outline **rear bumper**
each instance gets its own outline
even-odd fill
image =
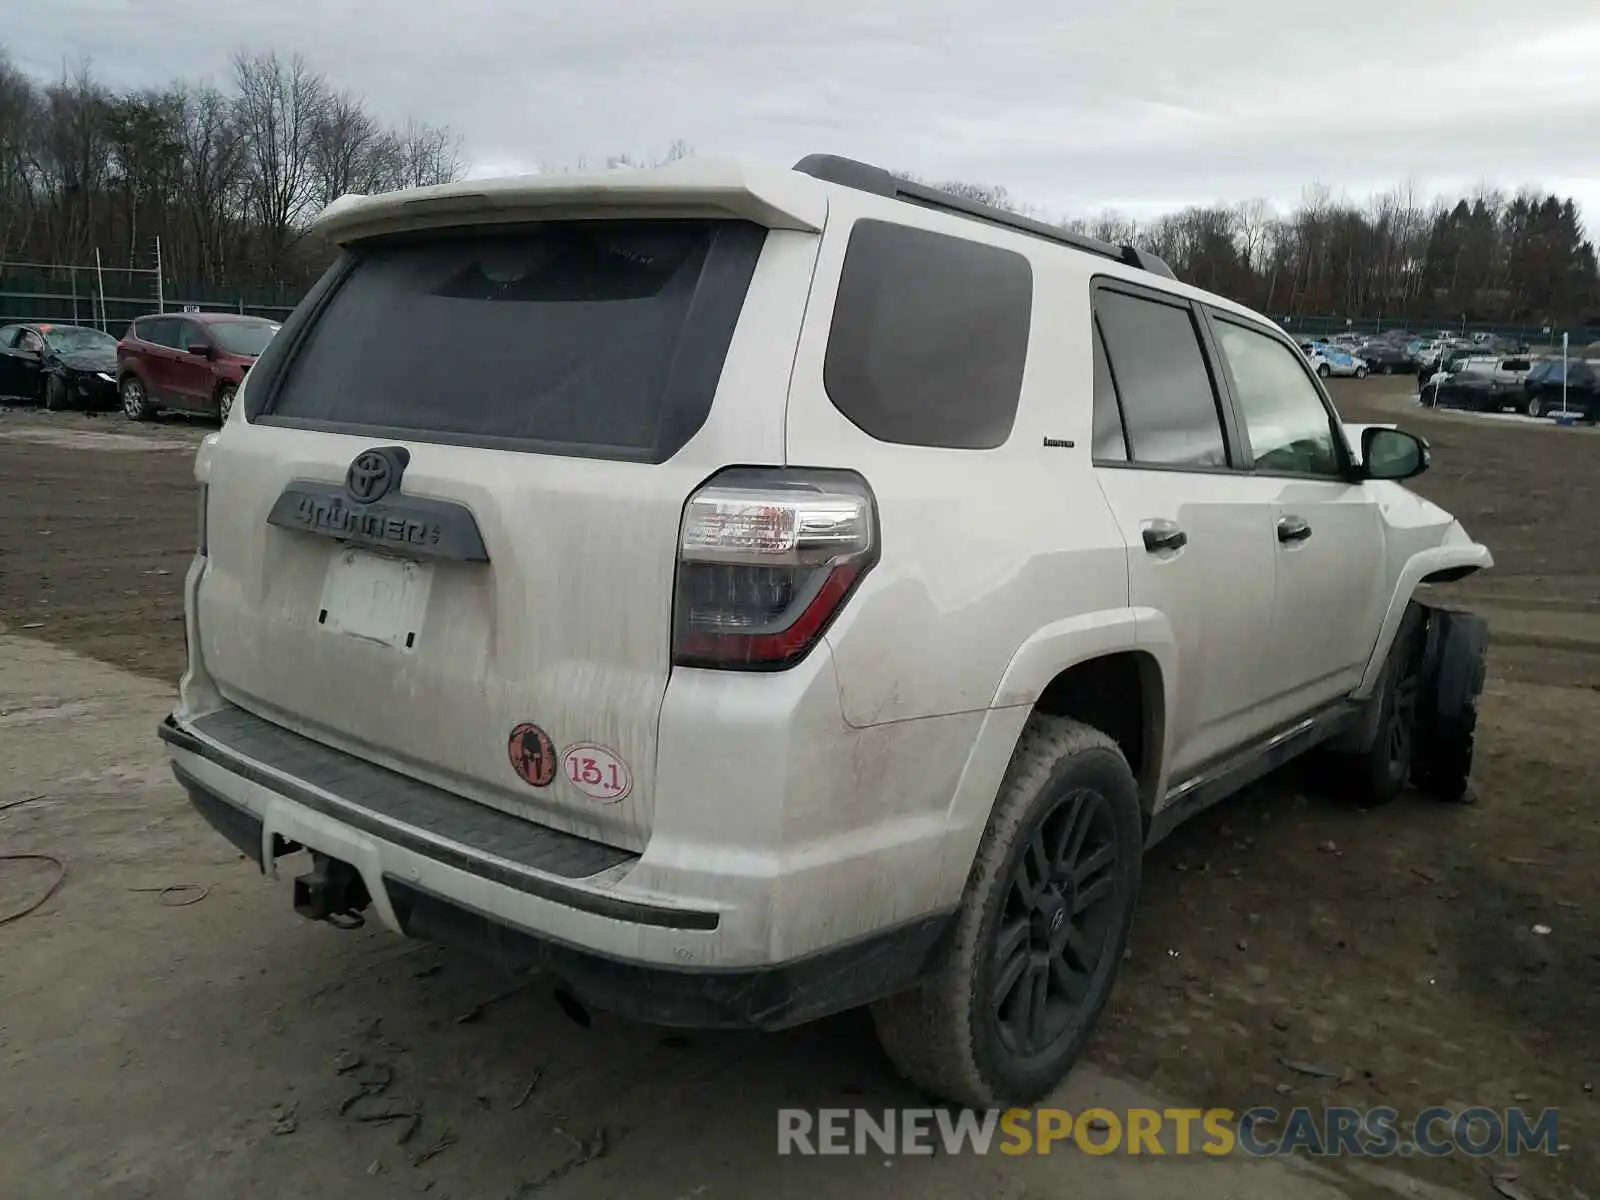
[[[540,966],[586,1003],[641,1020],[676,1026],[782,1028],[858,1005],[907,987],[925,971],[949,922],[949,913],[925,914],[790,960],[727,964],[726,947],[747,946],[762,935],[753,923],[767,919],[788,881],[777,876],[763,904],[742,903],[721,909],[641,894],[626,883],[640,856],[503,815],[309,741],[233,709],[238,717],[185,724],[171,716],[159,727],[177,777],[201,816],[270,876],[280,855],[302,845],[350,864],[361,875],[378,918],[400,934],[457,946],[515,969]],[[302,745],[264,747],[263,738],[291,739]]]

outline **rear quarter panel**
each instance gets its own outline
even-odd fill
[[[995,702],[1002,678],[1019,647],[1040,629],[1078,614],[1123,609],[1128,595],[1126,548],[1090,469],[1092,362],[1088,309],[1089,273],[1077,257],[1029,237],[937,213],[910,212],[895,202],[841,195],[833,200],[794,369],[787,419],[787,455],[792,466],[842,466],[860,471],[875,491],[881,524],[882,557],[829,631],[846,721],[862,726],[985,709]],[[1028,359],[1015,425],[1007,442],[994,450],[928,448],[880,442],[859,429],[832,404],[824,387],[823,368],[835,292],[851,227],[865,216],[991,242],[1026,255],[1032,264],[1034,286]],[[1017,693],[1005,702],[1026,705],[1035,697]],[[1046,437],[1072,445],[1044,446]]]

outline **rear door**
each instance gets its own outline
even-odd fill
[[[1182,783],[1184,773],[1265,732],[1275,719],[1268,705],[1275,687],[1270,632],[1274,603],[1274,545],[1269,488],[1234,466],[1227,411],[1208,363],[1197,313],[1187,300],[1120,283],[1098,286],[1094,300],[1097,335],[1105,354],[1096,364],[1096,464],[1099,483],[1116,516],[1127,546],[1131,603],[1164,624],[1177,653],[1176,710],[1168,713],[1174,785]],[[1105,415],[1119,413],[1120,427]]]
[[[247,423],[232,421],[218,435],[210,476],[209,565],[196,602],[203,660],[228,699],[302,733],[516,814],[627,847],[643,848],[651,826],[658,715],[669,673],[674,576],[681,511],[689,494],[727,464],[782,464],[783,403],[818,237],[731,220],[612,219],[445,232],[356,246],[272,341],[240,393]]]

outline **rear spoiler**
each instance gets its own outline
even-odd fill
[[[546,220],[674,216],[747,220],[771,228],[820,233],[828,211],[825,187],[797,172],[749,165],[735,160],[689,158],[659,168],[539,175],[455,183],[370,196],[346,194],[326,207],[311,228],[313,235],[340,246],[374,236],[450,226]]]

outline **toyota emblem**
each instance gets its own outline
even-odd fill
[[[347,471],[345,486],[351,498],[358,503],[365,504],[379,501],[398,485],[408,457],[403,450],[372,449],[363,452],[354,459]]]

